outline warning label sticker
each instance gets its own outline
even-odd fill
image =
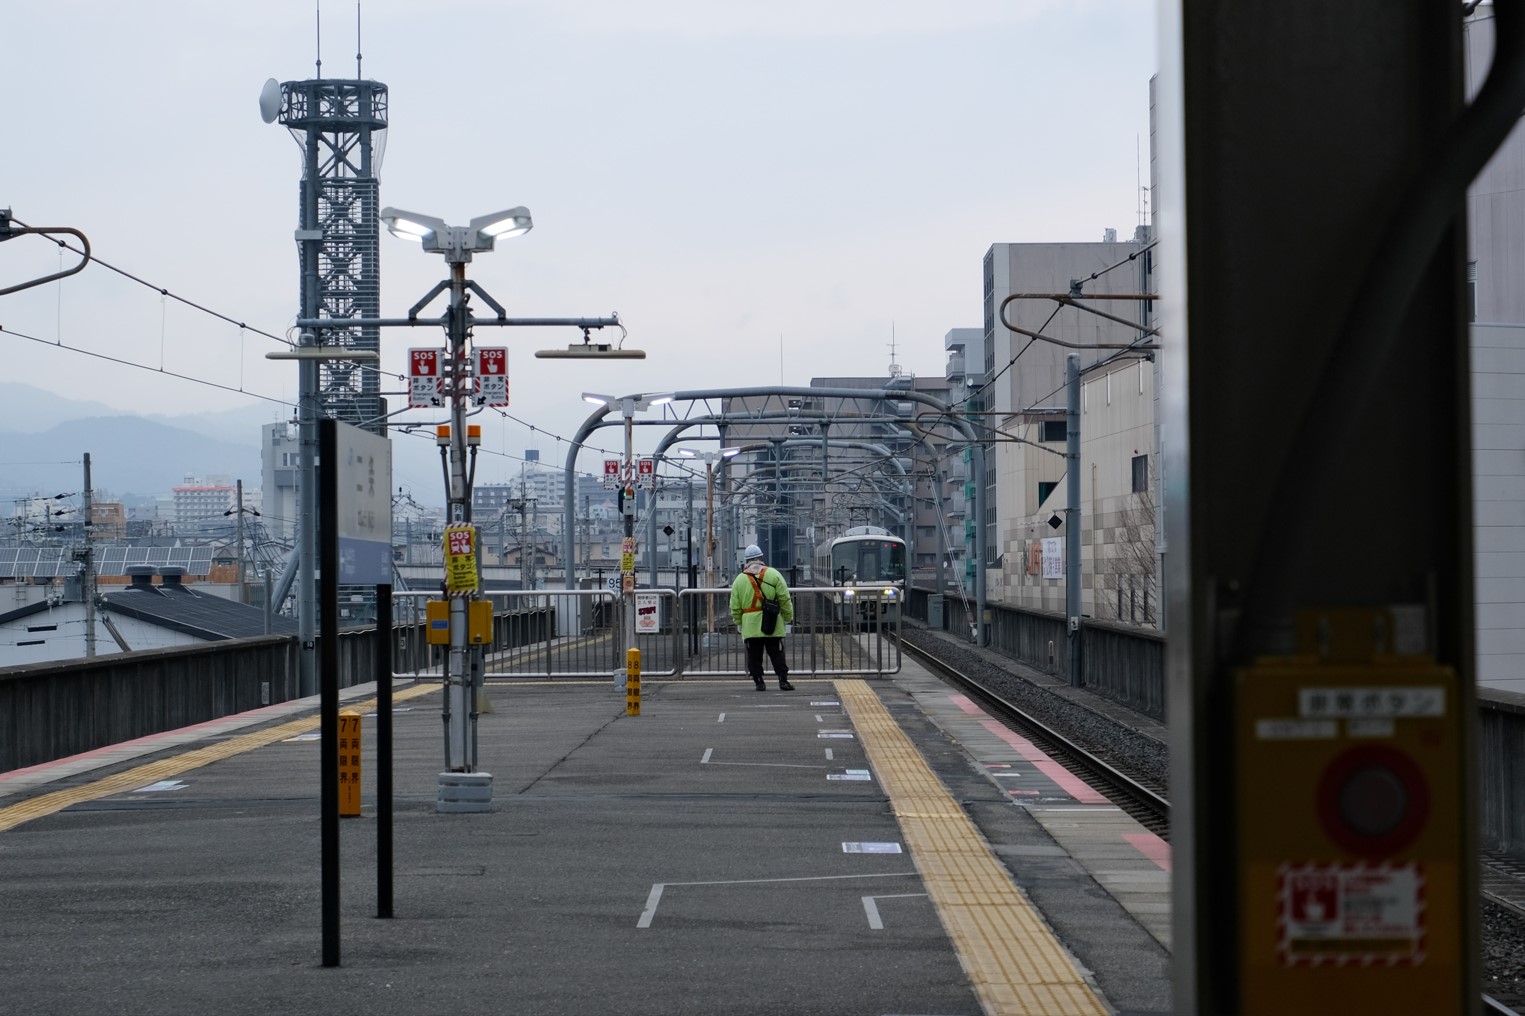
[[[1423,961],[1425,932],[1424,877],[1420,864],[1376,865],[1352,864],[1283,865],[1279,873],[1279,949],[1283,965],[1413,965]]]

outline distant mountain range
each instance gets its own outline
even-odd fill
[[[185,482],[187,476],[205,477],[215,475],[244,480],[246,487],[260,486],[259,431],[251,427],[246,441],[237,443],[216,439],[208,434],[133,416],[114,415],[68,420],[43,431],[30,433],[0,432],[0,492],[10,497],[80,490],[83,482],[82,459],[85,452],[91,453],[93,487],[114,496],[162,494]]]
[[[3,499],[78,491],[82,485],[82,455],[91,453],[93,487],[114,499],[166,494],[189,477],[242,479],[247,489],[261,486],[260,427],[281,418],[281,406],[249,406],[216,412],[175,415],[128,414],[97,402],[70,399],[25,384],[0,382],[0,515],[10,514]],[[440,468],[432,440],[394,440],[394,476],[436,477]]]

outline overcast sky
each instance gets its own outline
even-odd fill
[[[916,375],[941,374],[947,329],[982,325],[981,259],[992,242],[1096,241],[1109,226],[1126,240],[1140,220],[1140,159],[1147,170],[1148,80],[1156,65],[1154,4],[1143,0],[366,0],[362,9],[362,75],[389,85],[391,124],[380,174],[382,203],[459,221],[521,203],[533,211],[535,229],[476,259],[469,275],[518,317],[620,314],[646,361],[536,361],[533,350],[577,340],[576,332],[479,329],[478,342],[511,347],[512,417],[483,427],[489,445],[516,456],[533,447],[555,463],[589,408],[579,395],[808,382],[812,376],[883,375],[892,357]],[[296,316],[299,147],[283,128],[261,122],[257,100],[263,81],[308,79],[317,73],[313,1],[56,0],[7,6],[1,80],[8,98],[0,163],[0,203],[27,224],[80,228],[100,259],[248,325],[281,336]],[[0,298],[0,326],[254,393],[232,393],[0,334],[9,379],[127,409],[169,413],[263,405],[278,419],[295,395],[296,367],[263,359],[275,343],[184,307],[96,265],[63,282]],[[382,313],[398,317],[447,273],[442,258],[382,234]],[[355,77],[356,4],[323,0],[322,77]],[[58,250],[34,237],[0,245],[0,288],[60,267]],[[383,366],[402,373],[408,346],[444,345],[439,333],[385,331]]]

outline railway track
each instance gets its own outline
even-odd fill
[[[1162,790],[1112,764],[1076,741],[1038,719],[975,679],[902,638],[900,642],[902,649],[986,708],[1001,722],[1030,741],[1046,754],[1083,779],[1151,832],[1169,841],[1169,803]]]

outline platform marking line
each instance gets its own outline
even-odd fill
[[[1020,755],[1077,801],[1081,803],[1094,804],[1109,803],[1105,797],[1028,741],[985,713],[980,707],[965,695],[949,695],[949,700],[969,715],[980,718],[981,725],[988,731],[1018,751]]]
[[[909,852],[975,992],[988,1016],[1105,1016],[1109,1011],[1040,915],[1017,886],[965,812],[950,795],[868,684],[861,680],[837,680],[836,687],[900,825]]]
[[[883,930],[884,925],[876,903],[877,899],[888,899],[926,897],[927,893],[909,893],[900,894],[873,896],[863,896],[861,899],[867,918],[870,930]]]
[[[706,749],[701,759],[701,764],[706,764],[710,762],[711,756],[714,750],[713,747]]]
[[[718,715],[717,723],[722,723],[725,721],[726,713],[722,712]]]
[[[1156,834],[1145,831],[1125,834],[1123,838],[1163,870],[1169,873],[1172,869],[1172,857],[1170,845]]]
[[[833,749],[829,748],[825,748],[825,757],[827,760],[831,760],[834,758]]]
[[[696,887],[834,881],[858,879],[913,877],[918,873],[912,872],[875,873],[844,875],[787,877],[758,879],[680,882],[672,883],[654,883],[643,911],[636,925],[638,929],[650,927],[660,900],[667,887]]]
[[[319,726],[322,718],[316,715],[301,718],[201,748],[122,771],[85,784],[40,795],[0,809],[0,833],[28,822],[56,813],[74,805],[100,799],[160,781],[264,746]],[[440,689],[435,685],[416,685],[394,691],[393,702],[411,699]],[[346,704],[346,708],[362,711],[376,708],[376,699]]]

